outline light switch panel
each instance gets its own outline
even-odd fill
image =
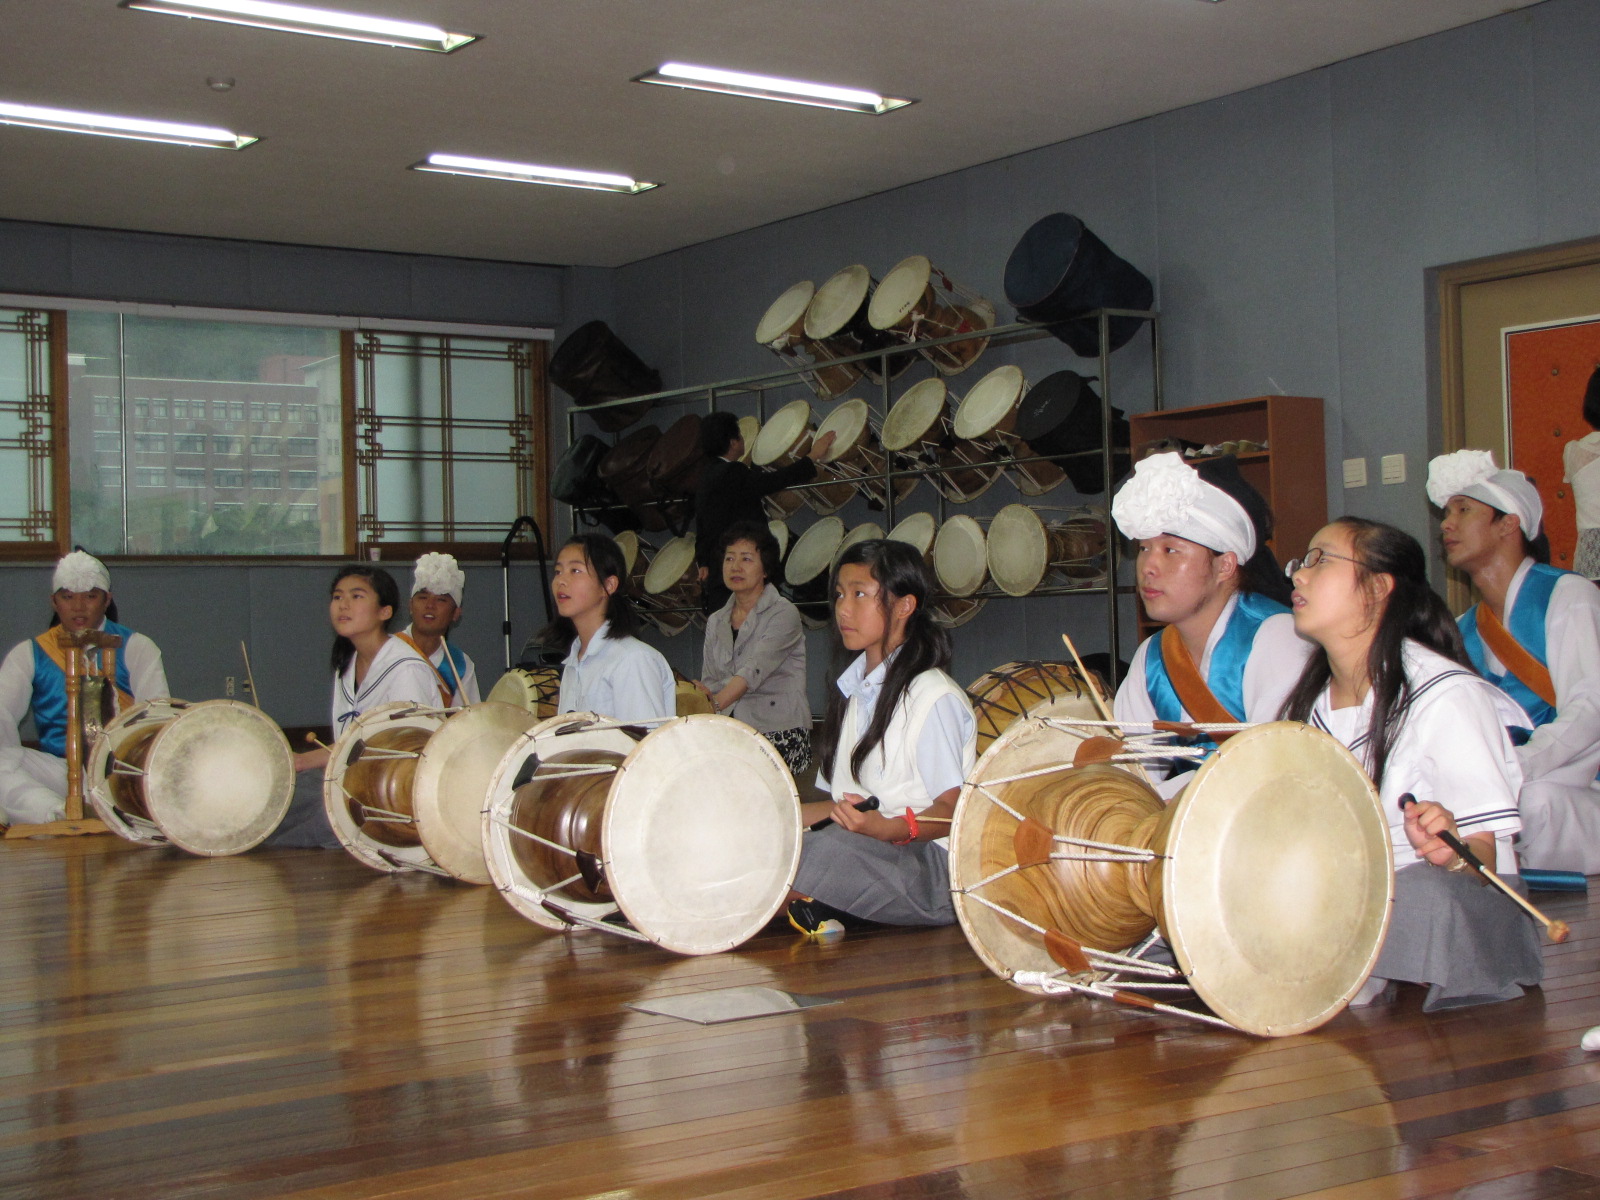
[[[1344,487],[1348,489],[1367,486],[1367,476],[1366,461],[1364,457],[1358,458],[1350,458],[1343,460],[1343,473]]]
[[[1381,480],[1384,485],[1404,483],[1406,479],[1406,463],[1404,454],[1382,455],[1381,462]]]

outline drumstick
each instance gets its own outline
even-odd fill
[[[1109,721],[1114,720],[1113,714],[1108,710],[1098,687],[1084,666],[1072,640],[1068,634],[1062,633],[1062,638],[1085,685],[1089,690],[1097,710],[1103,719]]]
[[[1570,928],[1565,922],[1549,918],[1500,878],[1497,873],[1486,868],[1469,847],[1448,830],[1441,830],[1436,836],[1448,846],[1482,879],[1496,886],[1530,915],[1544,925],[1551,941],[1558,944],[1566,941],[1570,934]],[[1403,811],[1408,805],[1417,803],[1412,793],[1405,793],[1400,798],[1400,806]]]
[[[252,701],[259,710],[261,707],[255,685],[246,642],[241,640],[241,647],[246,675],[246,685],[250,693]]]
[[[852,806],[858,811],[871,811],[879,808],[880,802],[877,797],[870,797]],[[832,817],[821,820],[809,826],[809,831],[816,832],[834,823]]]

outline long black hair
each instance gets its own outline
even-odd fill
[[[1256,548],[1250,559],[1239,562],[1238,591],[1262,595],[1287,607],[1292,593],[1292,587],[1268,545],[1274,530],[1274,516],[1264,497],[1241,475],[1237,459],[1230,454],[1195,463],[1194,469],[1203,481],[1221,490],[1240,504],[1252,522],[1256,535]]]
[[[1428,585],[1423,548],[1412,536],[1397,528],[1383,523],[1346,515],[1333,522],[1351,535],[1358,587],[1371,593],[1377,575],[1389,576],[1394,585],[1383,607],[1367,657],[1367,669],[1374,707],[1368,731],[1368,769],[1375,784],[1381,787],[1387,760],[1403,723],[1411,689],[1404,672],[1403,642],[1411,638],[1471,671],[1459,629],[1442,599]],[[1319,645],[1308,660],[1299,679],[1285,701],[1282,717],[1305,722],[1332,677],[1326,649]]]
[[[605,618],[610,624],[607,636],[614,638],[632,636],[638,628],[638,619],[628,595],[626,562],[622,550],[610,536],[596,532],[573,534],[561,545],[561,552],[573,546],[580,548],[594,576],[603,588],[607,579],[616,578],[617,586],[607,599]],[[566,654],[577,635],[576,627],[570,619],[558,615],[537,637],[546,647],[556,647]]]
[[[891,720],[912,682],[927,669],[947,669],[952,658],[949,633],[935,621],[928,604],[935,583],[921,553],[907,543],[882,538],[857,542],[845,550],[833,569],[832,586],[836,590],[841,567],[853,564],[865,565],[880,588],[879,601],[887,621],[894,602],[906,596],[914,597],[916,604],[906,624],[904,641],[890,659],[885,680],[871,720],[850,754],[850,772],[857,779],[867,755],[882,743]],[[833,779],[837,749],[848,703],[836,687],[830,688],[821,749],[822,769]]]
[[[345,578],[355,577],[363,579],[371,586],[380,607],[391,607],[391,615],[384,623],[385,632],[389,630],[398,614],[400,606],[399,586],[393,576],[383,568],[361,563],[353,563],[339,569],[330,586],[330,595]],[[335,635],[331,655],[331,664],[335,675],[342,674],[356,653],[354,645],[349,639],[341,635]]]

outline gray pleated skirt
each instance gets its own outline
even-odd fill
[[[277,828],[261,844],[267,847],[317,848],[338,849],[343,846],[335,835],[326,813],[323,788],[324,772],[321,768],[297,772],[294,791],[289,808]]]
[[[1394,907],[1387,936],[1372,974],[1377,977],[1430,985],[1423,1011],[1429,1012],[1514,999],[1522,995],[1524,988],[1538,985],[1544,975],[1537,924],[1493,885],[1480,885],[1469,872],[1451,872],[1422,862],[1396,871]],[[1521,890],[1520,880],[1510,876],[1507,881]]]
[[[801,858],[794,889],[853,916],[886,924],[933,926],[954,924],[956,917],[950,895],[947,851],[931,842],[895,845],[844,830],[835,825],[803,834]]]

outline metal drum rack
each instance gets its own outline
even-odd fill
[[[1130,593],[1131,586],[1114,586],[1122,557],[1117,536],[1109,521],[1110,486],[1113,479],[1111,351],[1109,347],[1109,322],[1114,318],[1135,318],[1149,323],[1153,411],[1163,411],[1159,313],[1152,310],[1105,308],[1078,315],[1097,319],[1099,336],[1098,379],[1101,408],[1101,446],[1097,449],[1062,455],[1002,458],[943,466],[896,466],[896,454],[885,452],[885,470],[873,474],[821,479],[785,489],[796,491],[876,480],[883,481],[886,529],[892,529],[901,516],[891,481],[907,476],[924,477],[964,471],[1099,455],[1107,490],[1106,584],[1079,587],[1062,585],[1040,587],[1024,597],[1012,596],[991,584],[972,594],[973,598],[1006,600],[1069,595],[1106,595],[1107,646],[1111,648],[1111,672],[1115,676],[1121,625],[1115,593]],[[768,416],[768,393],[800,386],[810,391],[806,369],[786,369],[777,372],[669,390],[581,407],[570,406],[566,415],[568,446],[575,440],[580,415],[647,402],[653,407],[703,405],[706,412],[716,412],[728,399],[755,396],[757,416],[764,424]],[[985,337],[991,347],[1022,344],[1052,337],[1049,327],[1027,321],[934,339],[896,345],[891,348],[811,363],[812,369],[840,364],[875,363],[880,383],[864,379],[856,394],[868,394],[876,387],[885,417],[894,401],[888,359],[928,348]],[[937,499],[932,510],[940,526],[946,520],[949,502],[942,491],[934,488]],[[699,612],[688,607],[663,611]],[[575,513],[593,510],[571,505]],[[922,505],[908,511],[927,511]]]

